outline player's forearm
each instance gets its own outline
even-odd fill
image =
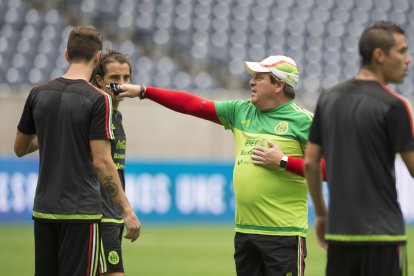
[[[26,154],[28,154],[34,152],[39,149],[38,144],[37,137],[34,137],[32,141],[27,150]]]
[[[213,101],[205,99],[183,91],[179,91],[163,89],[147,86],[146,88],[145,97],[166,107],[175,111],[186,114],[194,116],[211,121],[216,123],[221,124],[220,120],[218,119]]]
[[[97,171],[100,182],[109,198],[122,210],[125,216],[130,216],[133,210],[123,190],[119,176],[115,166],[112,160],[103,160],[100,162],[94,162],[95,167]]]
[[[304,174],[308,185],[309,192],[311,196],[315,211],[315,214],[318,216],[325,217],[327,214],[327,208],[323,197],[322,184],[322,177],[321,172],[320,163],[305,162],[304,170]]]
[[[286,170],[300,176],[304,177],[304,160],[305,159],[288,156],[288,160],[286,168]],[[327,181],[327,177],[325,161],[324,159],[321,159],[320,165],[324,181]]]

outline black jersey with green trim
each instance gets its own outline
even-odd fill
[[[394,166],[396,153],[414,149],[412,117],[411,111],[406,100],[391,89],[377,82],[352,79],[336,86],[323,93],[318,102],[309,140],[313,143],[320,145],[326,161],[329,187],[329,209],[327,229],[325,238],[329,242],[379,243],[388,242],[400,242],[406,240],[403,216],[398,201]]]
[[[111,151],[112,157],[118,171],[122,186],[125,191],[125,180],[124,171],[125,165],[126,143],[126,137],[122,122],[122,116],[121,112],[114,110],[112,117],[112,128],[114,135],[115,140],[111,140]],[[102,205],[102,223],[108,223],[123,224],[123,214],[119,207],[109,198],[104,190],[101,185]]]
[[[111,104],[111,98],[102,91],[83,80],[73,80],[58,78],[43,85],[33,88],[28,97],[17,129],[25,134],[37,134],[39,149],[39,176],[34,200],[33,215],[34,219],[69,220],[95,221],[100,219],[102,215],[100,185],[91,155],[90,140],[111,139],[113,135],[111,127],[112,109]]]

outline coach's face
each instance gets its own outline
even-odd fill
[[[394,42],[395,40],[394,46],[390,49],[389,53],[384,55],[384,61],[383,59],[382,69],[384,74],[384,78],[386,83],[401,83],[404,79],[407,74],[408,70],[408,65],[411,61],[411,57],[408,53],[408,45],[406,41],[405,36],[401,34],[394,34]]]
[[[258,109],[262,111],[268,110],[273,108],[277,106],[276,94],[281,92],[281,90],[283,94],[283,87],[278,83],[272,83],[270,73],[261,73],[257,72],[253,74],[251,79],[249,83],[251,90],[250,98],[253,105]]]

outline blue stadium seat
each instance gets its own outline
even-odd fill
[[[34,84],[62,74],[67,69],[67,63],[63,56],[68,33],[72,25],[91,24],[102,30],[106,37],[104,47],[117,49],[130,55],[134,69],[134,80],[175,88],[201,91],[221,86],[246,88],[246,76],[242,63],[247,60],[260,60],[269,55],[283,54],[294,57],[301,71],[301,80],[297,88],[306,104],[313,104],[318,93],[336,82],[352,76],[357,72],[359,66],[358,39],[363,29],[374,20],[394,20],[406,29],[408,44],[414,44],[414,3],[409,0],[340,0],[180,0],[99,0],[76,0],[70,1],[56,0],[56,7],[43,10],[30,1],[0,1],[0,81],[10,85]],[[413,97],[413,73],[409,73],[406,82],[397,88]],[[226,78],[216,78],[217,67],[227,72]]]

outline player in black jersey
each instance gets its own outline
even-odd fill
[[[95,28],[87,26],[76,27],[70,32],[65,56],[69,63],[68,71],[61,77],[32,89],[27,99],[18,127],[14,148],[16,155],[20,157],[39,149],[39,175],[34,202],[33,212],[35,239],[35,275],[96,275],[100,248],[100,223],[102,215],[100,188],[101,182],[109,196],[122,210],[127,230],[126,237],[133,241],[138,238],[140,231],[140,224],[123,191],[116,168],[112,160],[109,140],[114,139],[111,124],[112,113],[111,98],[106,94],[88,82],[100,60],[102,45],[102,36]]]
[[[122,122],[122,114],[118,109],[121,99],[115,97],[113,92],[107,86],[113,83],[122,84],[131,82],[131,76],[132,68],[131,63],[127,55],[110,49],[107,53],[103,54],[94,80],[98,87],[112,97],[112,105],[113,109],[112,120],[112,128],[116,139],[111,140],[111,150],[112,158],[116,166],[124,191],[125,189],[125,178],[124,174],[126,147],[126,137]],[[100,262],[101,266],[101,272],[107,275],[124,275],[124,271],[121,241],[122,241],[123,221],[122,211],[110,200],[103,189],[101,189],[102,201],[102,208],[103,216],[101,222],[103,251],[104,255]]]
[[[414,132],[411,112],[408,101],[388,87],[387,83],[401,83],[406,75],[411,58],[408,53],[408,47],[403,30],[398,26],[390,22],[377,22],[363,32],[359,42],[359,49],[362,60],[361,67],[356,77],[335,86],[322,93],[318,101],[305,156],[305,172],[316,213],[316,227],[318,239],[323,246],[328,246],[328,260],[326,274],[330,276],[401,276],[407,273],[405,247],[406,239],[404,222],[397,195],[394,166],[396,153],[400,154],[412,176],[414,176]],[[329,188],[329,211],[325,204],[322,193],[319,163],[322,154],[325,156]]]

